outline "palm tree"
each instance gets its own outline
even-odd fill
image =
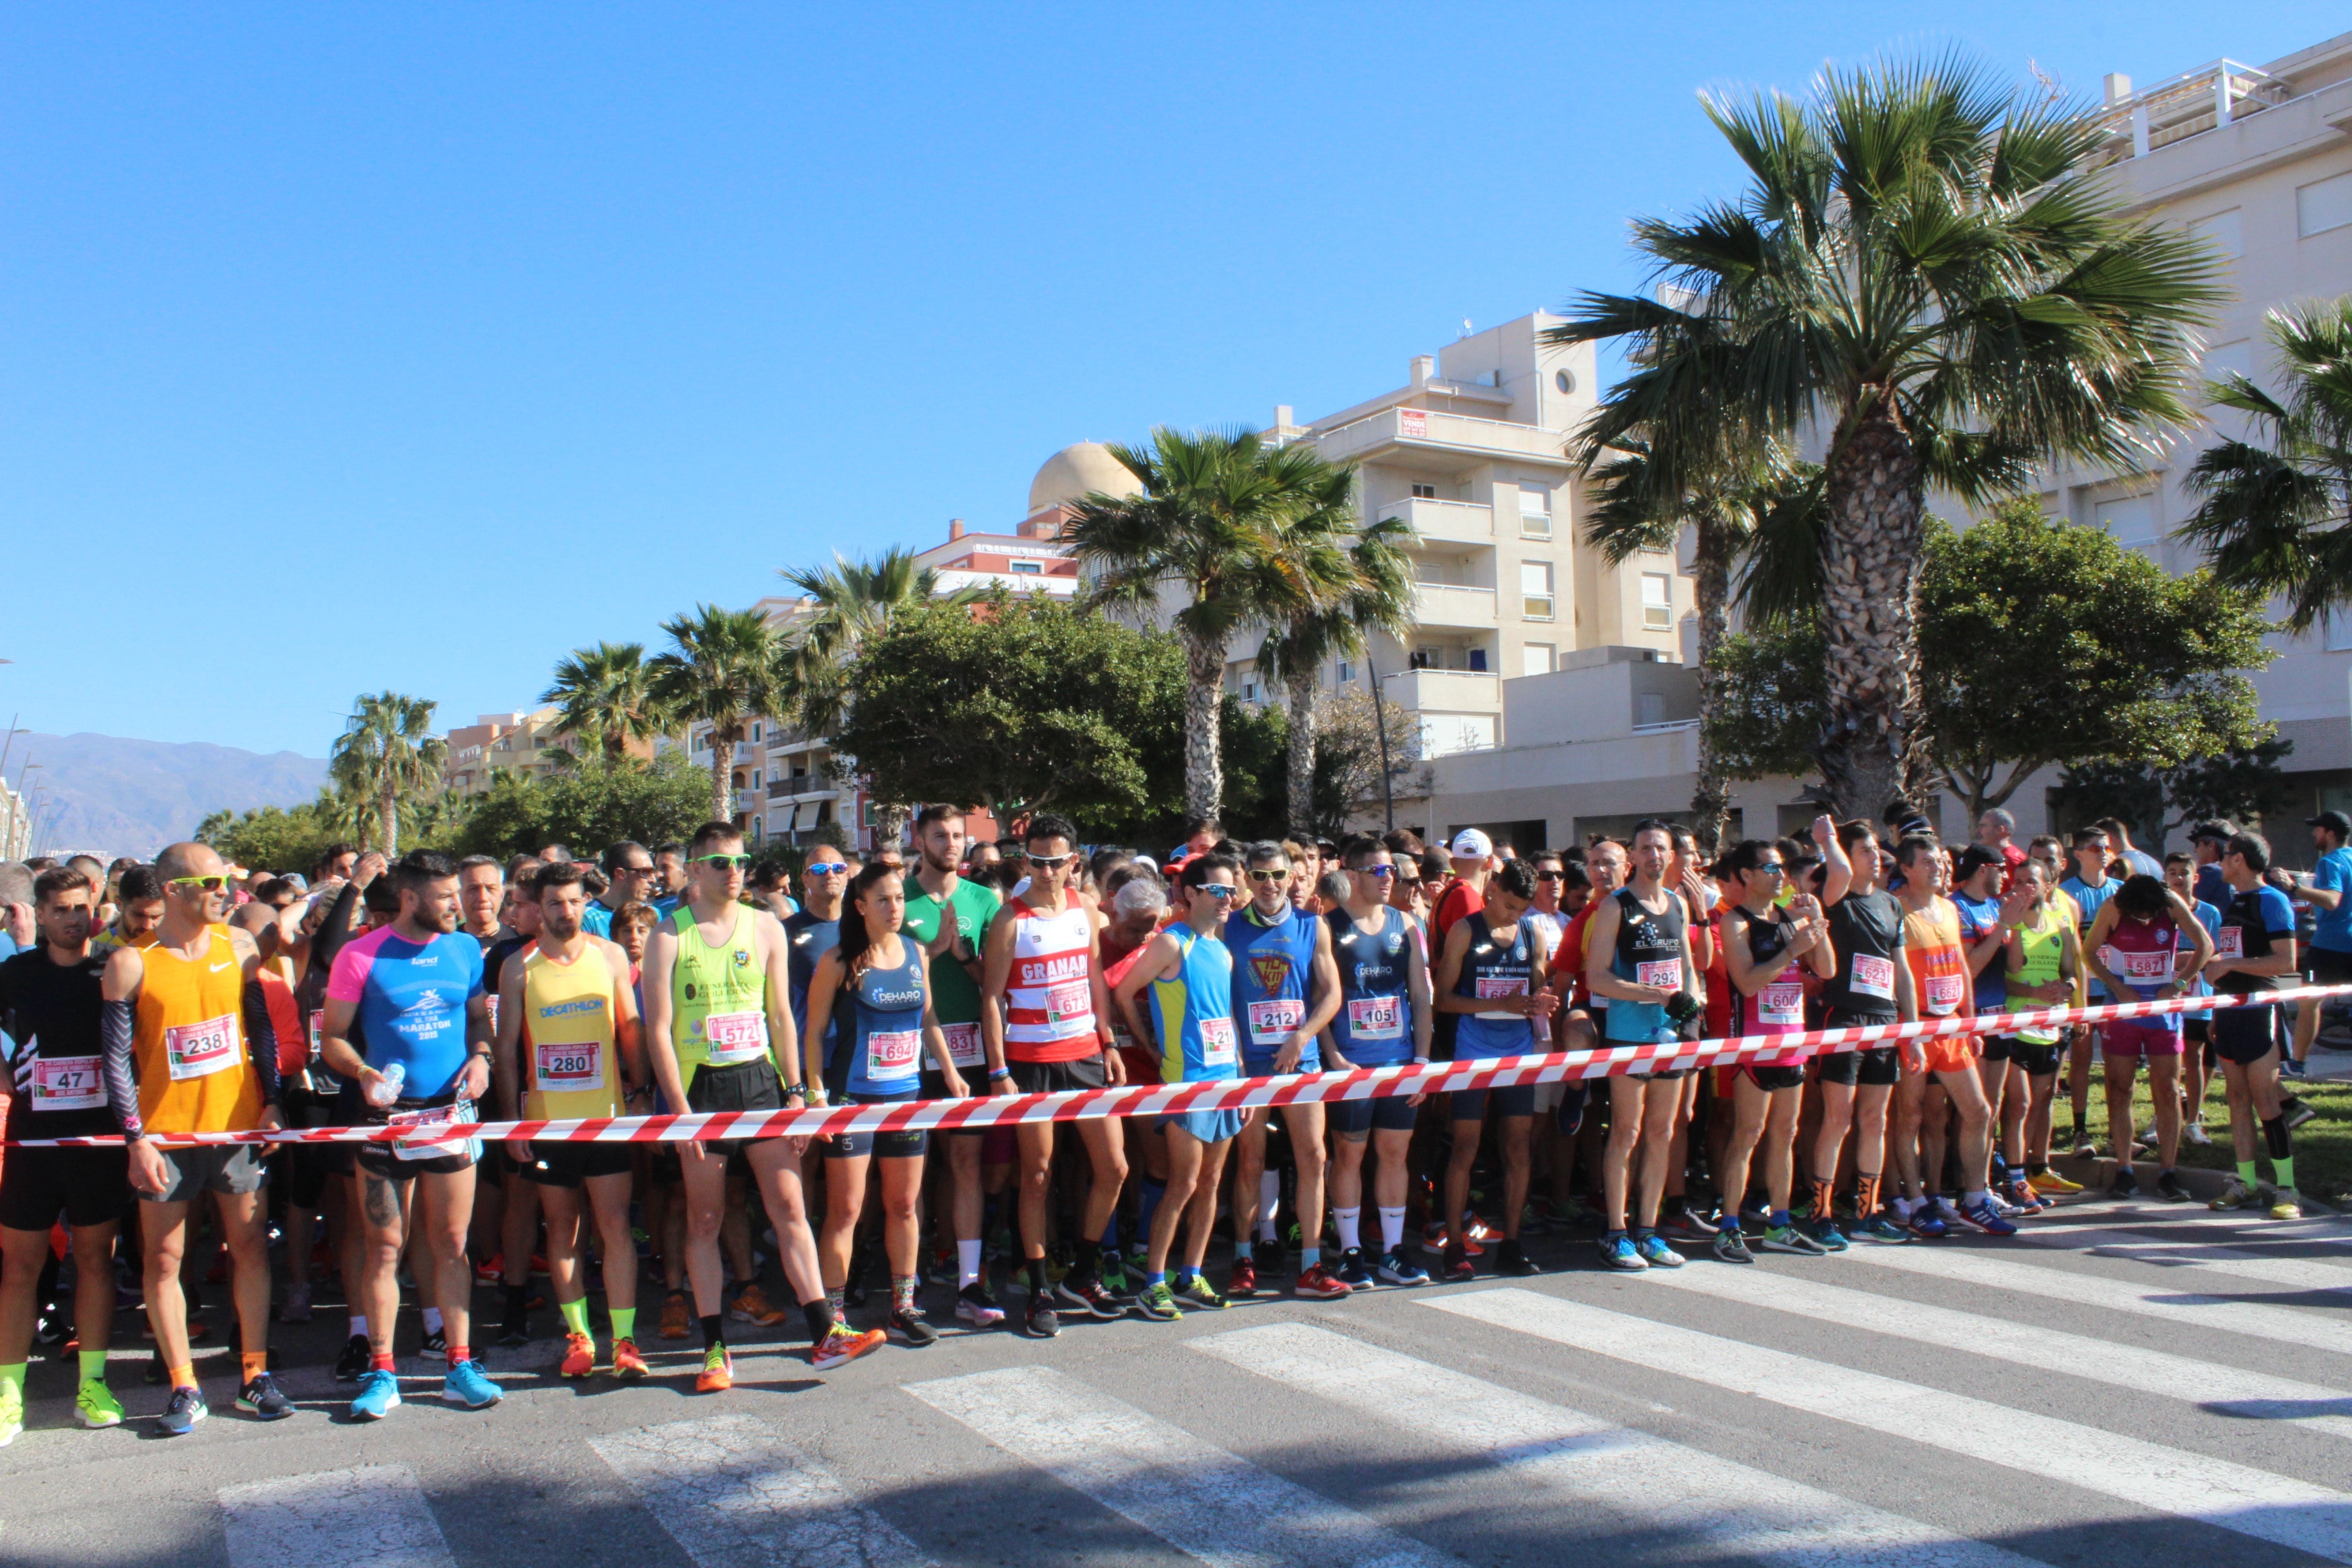
[[[2226,440],[2202,452],[2189,468],[2186,485],[2204,498],[2179,536],[2207,550],[2216,579],[2231,588],[2288,599],[2288,626],[2305,632],[2325,614],[2352,603],[2352,531],[2343,526],[2352,514],[2352,296],[2270,312],[2264,328],[2288,385],[2283,403],[2240,374],[2210,388],[2214,403],[2251,416],[2250,437],[2260,433],[2267,441]]]
[[[682,726],[700,722],[710,725],[712,818],[733,821],[730,773],[735,746],[745,737],[756,715],[788,716],[794,709],[789,656],[782,638],[759,610],[736,611],[704,603],[692,614],[675,616],[661,626],[672,647],[647,661],[652,698],[660,710]]]
[[[541,695],[540,701],[559,705],[558,730],[601,749],[609,762],[621,760],[633,743],[646,743],[666,731],[669,724],[652,695],[651,677],[641,643],[600,642],[593,647],[575,650],[556,665],[552,684]]]
[[[1227,652],[1234,637],[1250,624],[1278,624],[1296,613],[1338,601],[1354,581],[1346,549],[1328,530],[1294,530],[1292,526],[1328,504],[1329,465],[1306,445],[1269,446],[1250,430],[1179,432],[1160,426],[1148,450],[1113,445],[1109,451],[1140,481],[1142,494],[1124,497],[1095,492],[1074,503],[1062,537],[1073,545],[1090,605],[1147,616],[1158,610],[1164,586],[1182,588],[1188,602],[1171,617],[1186,656],[1187,689],[1184,711],[1185,812],[1214,818],[1223,791],[1220,709]]]
[[[2204,242],[2132,219],[2093,168],[2102,134],[2070,104],[1995,86],[1979,68],[1948,58],[1824,73],[1805,102],[1780,94],[1706,100],[1706,112],[1753,176],[1747,193],[1684,222],[1641,221],[1634,243],[1654,266],[1664,299],[1587,294],[1555,341],[1628,339],[1635,368],[1596,411],[1580,438],[1593,451],[1641,436],[1698,472],[1769,440],[1825,442],[1821,556],[1830,696],[1817,755],[1832,801],[1845,811],[1875,815],[1888,798],[1922,792],[1934,778],[1922,723],[1915,600],[1928,486],[1977,504],[2029,486],[2036,465],[2060,458],[2108,467],[2142,464],[2155,434],[2187,422],[2190,332],[2221,297],[2215,258]]]
[[[360,696],[331,755],[330,773],[342,793],[373,806],[376,846],[390,858],[397,856],[399,819],[403,806],[429,794],[437,786],[447,750],[446,741],[430,733],[436,703],[389,691]]]

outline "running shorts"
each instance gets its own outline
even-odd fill
[[[824,1138],[823,1153],[826,1159],[844,1159],[871,1156],[885,1158],[920,1158],[927,1152],[929,1133],[925,1129],[878,1131],[864,1131],[837,1133]],[[917,1092],[892,1095],[851,1095],[847,1102],[854,1105],[898,1104],[917,1101]]]
[[[634,1166],[633,1147],[628,1143],[552,1141],[533,1142],[534,1162],[518,1167],[523,1178],[541,1186],[579,1189],[586,1179],[632,1173]]]
[[[18,1148],[9,1152],[0,1171],[0,1228],[48,1233],[62,1215],[68,1226],[80,1227],[119,1221],[129,1208],[132,1191],[129,1182],[127,1152],[122,1149]]]
[[[1047,1093],[1104,1089],[1108,1085],[1104,1058],[1097,1055],[1060,1061],[1040,1062],[1009,1059],[1006,1065],[1018,1092],[1026,1094]]]
[[[1327,1104],[1327,1124],[1330,1131],[1343,1137],[1360,1140],[1373,1131],[1410,1131],[1417,1121],[1417,1109],[1407,1095],[1332,1101]]]
[[[2278,1006],[2217,1007],[2211,1021],[2210,1044],[2215,1056],[2221,1060],[2248,1066],[2261,1061],[2277,1047]]]
[[[231,1196],[257,1193],[268,1181],[268,1173],[258,1145],[216,1145],[159,1150],[166,1167],[168,1185],[161,1194],[139,1194],[155,1203],[188,1203],[207,1193]]]
[[[1852,1087],[1864,1086],[1883,1087],[1895,1085],[1900,1079],[1899,1047],[1889,1045],[1820,1054],[1812,1058],[1820,1082]]]

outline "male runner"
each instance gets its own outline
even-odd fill
[[[2182,1140],[2194,1146],[2209,1146],[2211,1142],[2202,1124],[2202,1113],[2213,1066],[2210,1040],[2211,1008],[2193,1009],[2183,1015],[2183,1057],[2181,1079],[2183,1110]],[[2219,931],[2220,909],[2196,893],[2196,865],[2191,853],[2175,850],[2165,857],[2167,887],[2189,904],[2210,938]],[[2192,994],[2200,996],[2210,995],[2211,988],[2200,973],[2192,978]],[[2144,1130],[2141,1141],[2146,1142],[2151,1132]]]
[[[847,1093],[848,1061],[839,1047],[839,1014],[828,1017],[822,1031],[810,1032],[806,1000],[816,967],[839,942],[839,921],[850,880],[863,867],[857,857],[822,844],[811,847],[803,866],[804,905],[782,922],[788,940],[788,996],[805,1074],[811,1085],[822,1084],[830,1101],[839,1104]],[[781,1321],[783,1315],[768,1306],[756,1282],[746,1284],[730,1310],[737,1321]],[[864,1237],[853,1248],[844,1302],[853,1308],[864,1305],[869,1262]],[[732,1258],[736,1245],[735,1215],[741,1203],[740,1174],[730,1174],[726,1225],[721,1239]]]
[[[123,1409],[107,1387],[105,1369],[115,1298],[114,1252],[120,1218],[131,1206],[127,1156],[122,1149],[10,1148],[0,1175],[0,1447],[22,1430],[25,1378],[52,1228],[63,1215],[76,1264],[75,1325],[80,1360],[76,1416],[87,1427],[111,1426],[123,1420]],[[39,943],[0,963],[0,1025],[17,1043],[5,1120],[11,1138],[31,1140],[103,1135],[115,1129],[108,1112],[100,1026],[105,960],[89,952],[96,889],[83,872],[61,867],[40,873],[33,884]]]
[[[505,895],[505,872],[502,864],[493,857],[476,854],[457,862],[460,900],[460,931],[472,938],[487,952],[506,933],[500,913]]]
[[[1239,1031],[1243,1077],[1322,1071],[1317,1037],[1331,1021],[1340,1006],[1340,989],[1328,929],[1319,917],[1292,901],[1293,866],[1283,844],[1261,840],[1245,852],[1250,902],[1228,917],[1223,943],[1233,955],[1234,1023]],[[1295,1205],[1302,1247],[1294,1294],[1325,1300],[1348,1296],[1352,1289],[1320,1262],[1326,1160],[1324,1146],[1325,1107],[1320,1102],[1297,1102],[1282,1108],[1296,1172]],[[1258,1293],[1253,1232],[1260,1215],[1270,1110],[1258,1106],[1247,1111],[1236,1142],[1236,1163],[1231,1203],[1234,1253],[1227,1295],[1248,1298]]]
[[[2325,985],[2352,983],[2352,849],[2346,847],[2352,835],[2352,817],[2332,809],[2306,820],[2318,859],[2312,872],[2288,874],[2296,898],[2312,905],[2317,914],[2305,968],[2311,984]],[[2306,1059],[2315,1039],[2326,1007],[2316,1000],[2297,1004],[2291,1058],[2299,1063]]]
[[[2278,1180],[2270,1213],[2276,1219],[2301,1218],[2291,1141],[2280,1101],[2278,1008],[2274,1005],[2217,1006],[2212,1022],[2212,1049],[2222,1064],[2237,1174],[2209,1206],[2217,1210],[2263,1207],[2253,1139],[2257,1117]],[[2285,896],[2263,879],[2269,866],[2269,845],[2259,834],[2242,832],[2229,839],[2221,863],[2232,893],[2214,938],[2214,955],[2202,971],[2218,993],[2254,995],[2280,988],[2283,977],[2297,974],[2294,912]]]
[[[498,1343],[509,1347],[529,1342],[530,1281],[540,1233],[539,1185],[525,1180],[520,1169],[506,1156],[503,1145],[485,1147],[479,1167],[484,1175],[494,1173],[500,1190],[500,1244],[496,1260],[504,1300]],[[541,916],[536,896],[537,875],[546,863],[534,857],[518,856],[508,864],[505,876],[511,893],[506,903],[506,927],[485,951],[483,983],[494,1028],[498,1022],[498,1002],[508,963],[536,942],[541,931]],[[528,1045],[527,1020],[523,1044]]]
[[[627,902],[649,900],[653,894],[657,870],[654,858],[644,846],[632,840],[622,840],[607,848],[600,860],[608,883],[604,890],[588,902],[583,927],[591,936],[610,940],[613,915]]]
[[[2086,952],[2090,925],[2120,884],[2108,871],[2114,845],[2106,830],[2094,826],[2074,833],[2071,850],[2075,871],[2061,882],[2059,889],[2074,906]],[[2074,1027],[2068,1059],[2068,1089],[2075,1125],[2069,1140],[2077,1157],[2088,1157],[2095,1153],[2088,1125],[2088,1074],[2099,1026],[2083,1025]],[[2096,979],[2089,979],[2087,995],[2089,1005],[2103,1005],[2111,998]]]
[[[104,958],[120,947],[142,945],[151,941],[165,908],[165,884],[153,866],[139,865],[125,869],[117,885],[117,910],[112,922],[93,936],[92,951]]]
[[[2021,868],[2016,888],[2030,899],[2011,927],[2005,948],[2003,989],[2005,1011],[2013,1013],[2075,1003],[2082,982],[2080,941],[2070,910],[2058,904],[2053,871],[2038,857]],[[2003,1114],[2004,1160],[2012,1170],[2022,1169],[2022,1182],[2012,1182],[2012,1200],[2042,1206],[2042,1194],[2081,1192],[2081,1185],[2059,1177],[2049,1166],[2053,1101],[2065,1031],[2061,1027],[2020,1030],[2007,1037],[2011,1077]]]
[[[1605,1045],[1668,1043],[1677,1038],[1680,1019],[1667,1009],[1688,1007],[1692,970],[1687,913],[1681,895],[1664,882],[1675,855],[1671,826],[1651,818],[1634,828],[1631,881],[1607,900],[1596,899],[1586,931],[1585,981],[1591,996],[1608,1003],[1601,1038]],[[1607,1229],[1598,1244],[1605,1265],[1623,1270],[1681,1266],[1685,1259],[1656,1234],[1655,1227],[1687,1069],[1667,1068],[1611,1076],[1611,1127],[1602,1163]],[[1637,1142],[1643,1152],[1637,1184],[1631,1166]],[[1633,1225],[1629,1233],[1628,1188],[1634,1188]]]
[[[336,956],[321,1019],[321,1058],[331,1071],[358,1087],[363,1121],[459,1127],[477,1119],[474,1107],[488,1089],[491,1025],[481,982],[483,955],[479,942],[457,931],[460,898],[456,865],[439,851],[417,850],[404,857],[393,871],[401,908],[394,921],[345,945]],[[356,1147],[364,1254],[361,1289],[370,1326],[371,1369],[351,1407],[354,1419],[379,1420],[401,1403],[393,1347],[400,1289],[397,1270],[414,1226],[421,1226],[446,1335],[444,1402],[480,1410],[503,1397],[470,1349],[471,1268],[465,1250],[472,1213],[478,1143],[460,1138],[411,1146],[368,1143]],[[352,1044],[356,1020],[365,1053]]]
[[[1606,1000],[1591,995],[1583,979],[1590,951],[1589,931],[1593,914],[1624,884],[1631,868],[1625,845],[1605,837],[1587,850],[1585,868],[1591,891],[1583,908],[1567,922],[1559,952],[1550,967],[1555,989],[1560,993],[1565,1023],[1556,1033],[1561,1049],[1591,1048],[1599,1040],[1599,1022],[1606,1014]]]
[[[1905,940],[1904,907],[1880,886],[1884,868],[1875,833],[1868,822],[1858,819],[1836,826],[1824,816],[1813,824],[1812,836],[1825,860],[1822,902],[1829,912],[1829,936],[1837,962],[1836,973],[1823,988],[1827,1026],[1834,1028],[1908,1021],[1917,1016],[1913,969],[1901,954]],[[1832,1201],[1841,1152],[1850,1128],[1856,1135],[1856,1235],[1890,1245],[1910,1240],[1910,1233],[1880,1210],[1888,1103],[1902,1070],[1920,1071],[1927,1066],[1924,1049],[1915,1038],[1896,1045],[1830,1047],[1812,1058],[1823,1108],[1810,1165],[1813,1237],[1829,1251],[1844,1251],[1848,1240],[1837,1224]]]
[[[1124,1082],[1124,1066],[1115,1051],[1093,910],[1070,892],[1079,867],[1076,827],[1061,817],[1040,814],[1028,824],[1025,844],[1030,885],[999,910],[989,929],[984,953],[982,1029],[991,1093],[1045,1093],[1104,1088]],[[1114,1210],[1127,1173],[1120,1121],[1098,1117],[1074,1124],[1092,1168],[1071,1269],[1060,1282],[1060,1295],[1107,1319],[1122,1315],[1126,1308],[1101,1287],[1098,1271],[1099,1239]],[[1019,1217],[1028,1289],[1025,1328],[1032,1336],[1052,1337],[1060,1328],[1045,1280],[1046,1234],[1055,1126],[1048,1121],[1019,1124]]]
[[[2126,879],[2095,921],[2084,952],[2089,971],[2114,996],[2154,1000],[2185,995],[2213,954],[2211,940],[2189,906],[2155,877],[2136,873]],[[2189,1197],[2175,1169],[2181,1119],[2179,1077],[2183,1044],[2182,1015],[2174,1012],[2112,1021],[2105,1029],[2105,1069],[2109,1127],[2117,1166],[2110,1195],[2129,1199],[2139,1192],[2133,1168],[2132,1089],[2139,1059],[2146,1058],[2159,1152],[2158,1196],[2180,1203]]]
[[[2027,851],[2013,842],[2016,823],[2014,816],[2002,807],[1992,807],[1984,812],[1978,821],[1975,846],[1985,849],[1994,857],[2000,867],[2000,878],[1997,892],[2007,893],[2016,868],[2027,859]]]
[[[494,1071],[502,1119],[542,1121],[614,1117],[648,1109],[649,1095],[628,956],[615,942],[588,934],[583,925],[587,900],[582,867],[566,864],[541,868],[535,879],[541,930],[537,942],[502,977]],[[582,1190],[585,1192],[600,1240],[615,1377],[642,1379],[648,1370],[634,1341],[638,1263],[629,1215],[635,1154],[629,1143],[510,1139],[506,1152],[538,1188],[546,1224],[550,1278],[568,1336],[560,1375],[575,1379],[590,1376],[596,1363],[582,1264]]]
[[[1346,901],[1324,917],[1341,1001],[1329,1026],[1328,1065],[1334,1071],[1430,1060],[1434,1011],[1431,977],[1408,919],[1386,903],[1395,868],[1393,855],[1379,838],[1361,837],[1348,840],[1339,852],[1349,887]],[[1402,1244],[1410,1183],[1410,1146],[1423,1094],[1339,1100],[1327,1108],[1334,1139],[1329,1193],[1343,1253],[1338,1277],[1353,1289],[1370,1289],[1375,1279],[1360,1247],[1364,1165],[1368,1144],[1375,1160],[1374,1194],[1380,1228],[1379,1280],[1402,1287],[1428,1283],[1428,1274],[1408,1258]]]
[[[1921,1039],[1922,1067],[1905,1071],[1896,1089],[1894,1152],[1902,1195],[1895,1202],[1896,1215],[1922,1237],[1941,1237],[1950,1228],[1940,1213],[1947,1098],[1958,1113],[1962,1197],[1958,1217],[1987,1235],[2011,1236],[2017,1228],[1993,1204],[1988,1188],[1991,1107],[1984,1091],[1975,1036],[1962,1033]],[[1958,911],[1944,893],[1952,867],[1934,838],[1916,834],[1901,841],[1896,859],[1904,879],[1897,899],[1904,910],[1903,947],[1921,1018],[1973,1016],[1972,955],[1963,941]]]
[[[140,1215],[146,1308],[173,1394],[156,1426],[163,1436],[186,1435],[208,1412],[194,1373],[180,1278],[190,1206],[209,1193],[231,1265],[243,1375],[237,1406],[267,1421],[294,1411],[267,1370],[270,1283],[261,1189],[268,1176],[257,1144],[220,1144],[164,1150],[155,1134],[272,1130],[283,1125],[276,1040],[257,976],[260,956],[250,938],[223,923],[232,884],[225,863],[210,847],[182,842],[165,847],[154,866],[165,887],[164,909],[149,942],[110,953],[102,978],[101,1031],[108,1104],[128,1143],[129,1180],[146,1203]]]

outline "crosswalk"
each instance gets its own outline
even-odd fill
[[[1178,1330],[1131,1323],[1049,1346],[969,1369],[898,1357],[820,1422],[751,1407],[599,1432],[562,1451],[595,1473],[570,1479],[641,1513],[658,1563],[661,1536],[694,1568],[916,1568],[966,1560],[971,1527],[1003,1496],[1089,1524],[1082,1556],[1181,1557],[1223,1568],[1437,1568],[1511,1560],[1525,1547],[1487,1544],[1497,1498],[1535,1541],[1624,1543],[1641,1560],[1832,1568],[1885,1563],[1948,1568],[2024,1568],[2098,1559],[2083,1542],[2130,1526],[2221,1563],[2352,1559],[2352,1338],[2328,1304],[2352,1276],[2340,1232],[2242,1232],[2124,1213],[2025,1245],[1913,1245],[1732,1268],[1706,1260],[1632,1279],[1585,1272],[1454,1290],[1380,1291],[1336,1310],[1190,1315]],[[230,1568],[453,1568],[482,1521],[425,1462],[346,1466],[217,1491],[218,1514]],[[1822,1457],[1861,1447],[1933,1487],[1888,1486]],[[922,1487],[898,1462],[920,1451]]]

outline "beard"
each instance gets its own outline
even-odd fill
[[[583,921],[577,916],[551,914],[542,911],[540,923],[541,935],[560,943],[566,943],[576,938],[583,930]]]

